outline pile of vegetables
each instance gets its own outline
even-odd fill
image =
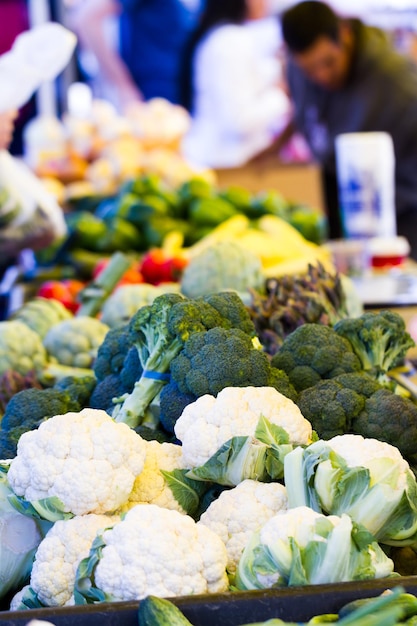
[[[34,541],[14,547],[20,559],[10,559],[0,597],[11,601],[11,610],[210,593],[383,578],[404,573],[406,556],[417,564],[416,402],[390,375],[414,344],[400,316],[390,311],[352,315],[352,301],[342,279],[319,262],[292,276],[266,278],[253,264],[245,289],[207,287],[209,293],[185,293],[186,273],[200,254],[232,248],[222,226],[196,245],[178,282],[115,286],[132,264],[130,257],[117,252],[79,292],[76,312],[52,299],[38,297],[24,304],[10,319],[0,323],[4,402],[0,430],[0,456],[4,490],[0,492],[0,527],[7,512],[32,525]]]
[[[417,498],[415,434],[417,425],[417,407],[412,398],[400,393],[389,372],[400,363],[413,343],[399,315],[391,312],[368,313],[346,318],[346,298],[338,278],[319,266],[292,281],[304,296],[304,302],[326,302],[325,312],[314,323],[302,314],[296,328],[281,336],[272,356],[256,324],[258,313],[233,290],[190,298],[178,291],[153,292],[131,315],[109,327],[97,314],[111,298],[98,277],[85,289],[80,311],[87,304],[92,315],[82,316],[40,298],[30,310],[24,308],[2,324],[9,368],[29,377],[34,370],[42,384],[15,393],[7,403],[0,427],[4,509],[34,523],[35,539],[26,550],[25,569],[15,561],[16,577],[0,591],[3,598],[12,594],[11,609],[17,609],[211,593],[392,577],[402,573],[404,551],[417,552]],[[19,345],[10,346],[10,324],[18,325]],[[53,367],[66,369],[66,376],[50,378],[45,374]],[[290,291],[289,278],[282,287],[286,294]],[[115,273],[126,271],[122,262]],[[16,348],[24,342],[24,353]]]
[[[176,187],[167,186],[157,175],[140,175],[124,183],[114,195],[74,198],[65,208],[68,236],[49,249],[40,251],[37,256],[39,263],[75,267],[78,278],[82,275],[90,279],[92,270],[98,261],[116,251],[128,252],[137,258],[150,250],[163,248],[167,237],[171,239],[174,233],[178,241],[179,255],[172,255],[176,262],[169,272],[170,280],[183,269],[183,261],[202,249],[201,245],[194,249],[195,244],[204,240],[204,246],[221,238],[226,241],[241,239],[245,249],[260,257],[263,265],[271,268],[283,260],[292,262],[299,257],[330,259],[319,247],[327,238],[326,219],[319,211],[287,201],[277,192],[252,194],[242,188],[232,187],[222,190],[204,178],[195,177]],[[144,278],[148,279],[145,263]]]

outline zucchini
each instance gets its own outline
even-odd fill
[[[178,607],[169,600],[150,595],[140,602],[138,610],[138,622],[139,626],[192,626],[191,622],[187,619]]]

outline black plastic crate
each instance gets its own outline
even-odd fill
[[[241,624],[265,620],[277,617],[287,621],[305,621],[318,614],[325,613],[336,613],[345,603],[361,598],[377,596],[385,590],[400,585],[410,593],[417,594],[417,576],[411,576],[376,580],[290,588],[260,591],[238,592],[170,598],[184,613],[194,626],[237,626]],[[8,611],[0,612],[0,626],[24,626],[32,619],[48,620],[57,626],[138,626],[137,613],[139,602],[119,602],[81,606],[39,609],[12,612]]]

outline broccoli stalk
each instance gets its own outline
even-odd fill
[[[115,405],[112,415],[116,421],[127,423],[130,427],[135,428],[149,419],[152,425],[159,419],[149,408],[152,402],[170,380],[170,367],[173,360],[179,355],[188,339],[196,334],[202,335],[213,328],[237,329],[244,335],[252,348],[252,338],[255,332],[247,310],[241,299],[234,292],[224,292],[197,299],[189,299],[178,293],[167,293],[156,297],[152,304],[141,307],[130,320],[128,331],[131,345],[136,347],[143,371],[136,381],[133,390]],[[259,350],[253,350],[267,359]]]
[[[379,380],[383,380],[387,372],[401,362],[410,348],[415,346],[415,342],[406,330],[405,323],[402,317],[397,312],[385,310],[376,313],[372,312],[367,312],[356,318],[345,318],[335,324],[334,329],[338,334],[348,340],[362,364],[363,369],[370,372]]]
[[[169,379],[168,372],[171,360],[182,350],[182,342],[168,330],[168,319],[170,310],[175,303],[182,301],[182,296],[175,294],[164,294],[156,299],[152,305],[141,307],[131,319],[129,326],[129,332],[132,342],[136,347],[143,370],[132,391],[122,403],[116,405],[112,415],[117,422],[126,422],[132,429],[142,423],[149,405]]]
[[[81,304],[77,312],[77,316],[87,316],[94,317],[99,313],[104,303],[131,264],[131,260],[124,254],[120,252],[116,252],[112,256],[108,264],[98,276],[79,292],[78,299]]]

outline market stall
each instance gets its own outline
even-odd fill
[[[0,155],[2,252],[10,241],[17,247],[0,283],[0,557],[0,626],[23,626],[33,619],[47,620],[56,626],[171,624],[232,626],[271,620],[326,622],[356,623],[358,600],[378,597],[386,622],[375,617],[363,624],[394,624],[417,613],[417,379],[417,270],[401,237],[330,240],[319,167],[311,162],[256,164],[226,169],[202,168],[186,161],[180,147],[191,118],[183,108],[160,98],[134,104],[122,115],[112,103],[94,96],[86,84],[75,82],[67,92],[67,111],[61,115],[50,109],[27,124],[22,158]],[[55,224],[49,239],[28,245],[38,216]],[[401,609],[391,605],[390,598],[400,596]]]

